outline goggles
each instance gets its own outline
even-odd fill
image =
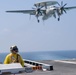
[[[13,51],[18,52],[18,48],[13,48]]]

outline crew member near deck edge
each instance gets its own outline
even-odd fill
[[[10,47],[10,52],[12,53],[9,53],[6,57],[4,61],[4,64],[16,63],[20,63],[22,66],[23,68],[24,66],[24,62],[20,54],[18,54],[19,51],[16,45]]]

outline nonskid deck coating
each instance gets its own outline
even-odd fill
[[[55,61],[53,60],[46,60],[42,61],[38,61],[40,62],[48,64],[53,65],[54,70],[52,71],[41,71],[37,70],[30,73],[26,73],[26,72],[18,74],[14,74],[17,75],[76,75],[76,64],[71,63],[67,63],[65,62],[64,64],[64,61],[71,62],[76,62],[76,60],[72,61],[74,60],[61,60],[61,62],[56,60]],[[12,74],[5,74],[8,75],[14,75]]]

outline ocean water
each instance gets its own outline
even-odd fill
[[[76,59],[76,50],[62,50],[64,51],[60,50],[62,51],[44,51],[30,52],[22,52],[18,53],[22,56],[23,59],[34,60],[32,61],[41,60],[59,60],[72,59]],[[3,62],[5,58],[8,53],[0,53],[0,62]]]

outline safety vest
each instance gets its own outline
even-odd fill
[[[12,54],[10,54],[11,63],[20,63],[20,56],[21,55],[17,54],[15,56]]]
[[[13,54],[11,53],[7,55],[4,61],[4,64],[16,63],[20,63],[24,68],[24,62],[22,58],[19,54]]]

